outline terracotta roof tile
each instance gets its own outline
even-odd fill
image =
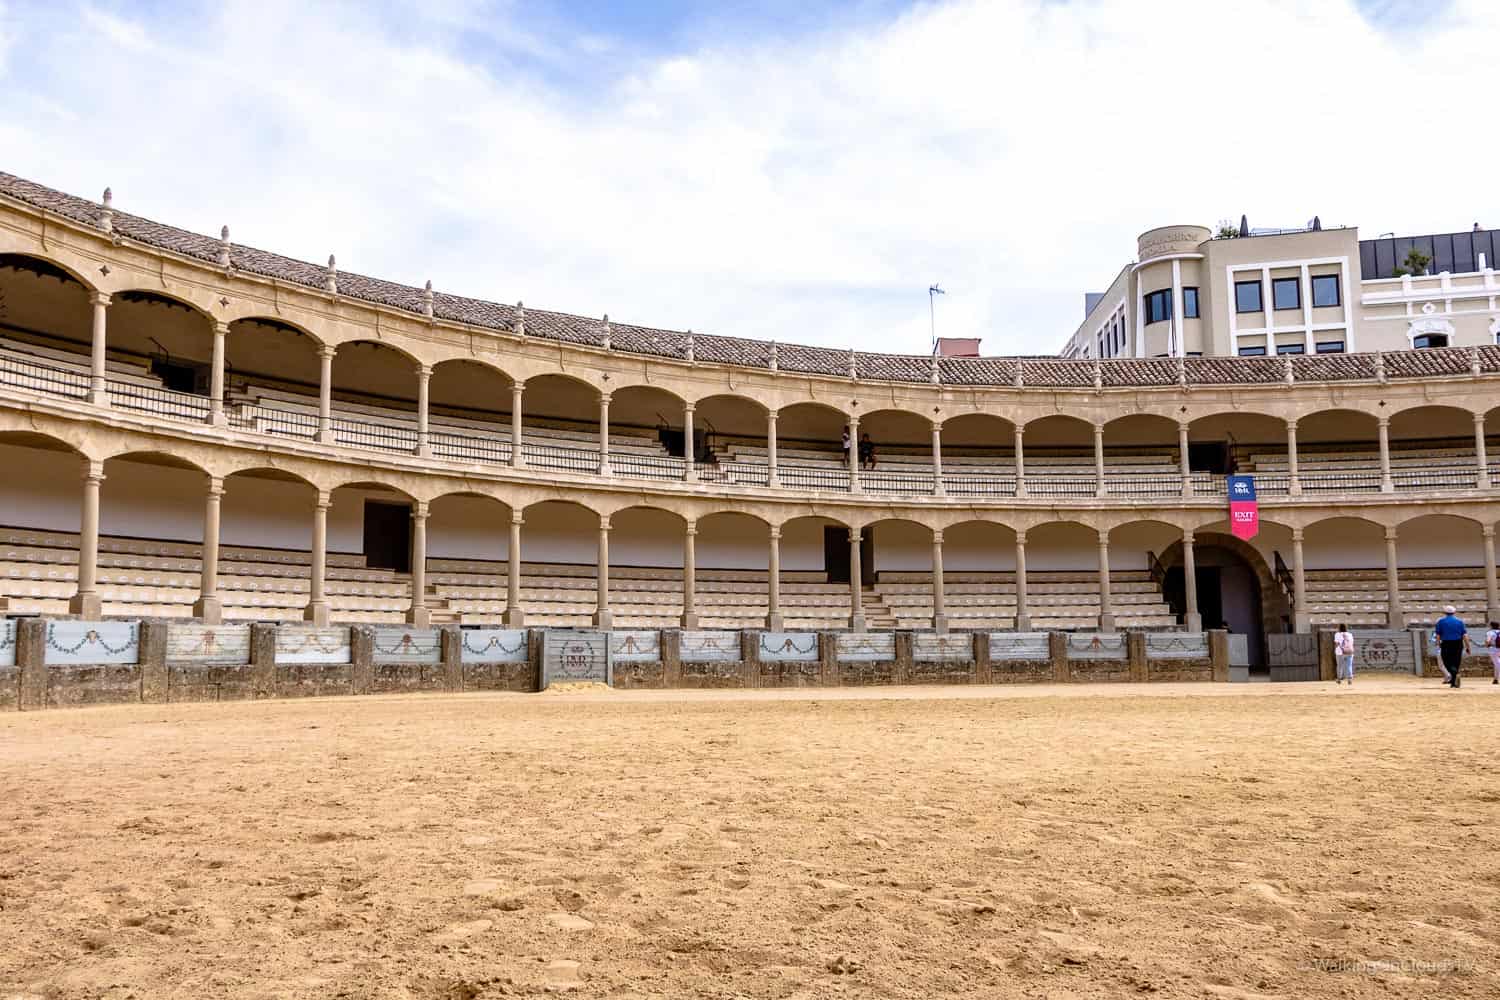
[[[1092,387],[1097,363],[1049,358],[939,358],[940,382],[952,385],[1014,385],[1018,365],[1025,387]],[[216,265],[221,241],[116,210],[112,214],[113,232],[126,239]],[[1190,384],[1267,384],[1286,380],[1285,358],[1183,358],[1181,370]],[[0,193],[84,225],[98,227],[101,209],[97,204],[0,171]],[[231,243],[230,264],[239,271],[316,289],[325,287],[326,267]],[[435,291],[432,302],[435,318],[515,333],[520,317],[518,307]],[[1387,352],[1383,358],[1387,378],[1398,378],[1464,374],[1472,370],[1473,349]],[[338,294],[419,315],[425,312],[424,290],[351,272],[336,273]],[[528,336],[598,347],[604,344],[604,320],[551,311],[526,309],[525,332]],[[611,348],[624,353],[686,359],[689,340],[687,332],[611,322]],[[768,369],[773,345],[748,339],[700,334],[692,337],[695,361]],[[1097,369],[1105,387],[1172,385],[1180,379],[1178,359],[1123,359],[1104,361]],[[1291,365],[1296,379],[1313,381],[1371,379],[1377,372],[1373,354],[1295,357]],[[931,382],[932,360],[928,357],[858,352],[854,358],[859,378],[908,382]],[[849,351],[781,343],[775,347],[779,370],[839,377],[849,374]],[[1500,347],[1478,348],[1481,371],[1500,372]]]

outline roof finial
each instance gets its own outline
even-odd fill
[[[516,329],[517,335],[524,338],[526,335],[525,310],[523,301],[518,300],[516,307],[517,312]]]
[[[1377,381],[1384,384],[1387,380],[1384,356],[1382,352],[1376,352],[1374,360],[1374,370]]]
[[[1284,377],[1285,383],[1289,385],[1294,384],[1295,380],[1295,372],[1293,362],[1293,357],[1290,353],[1284,356]]]
[[[768,362],[769,370],[774,372],[779,370],[779,347],[777,342],[772,341],[769,346],[769,357]]]
[[[103,193],[101,208],[98,218],[99,229],[107,233],[112,233],[113,229],[112,190],[107,186]]]
[[[1176,360],[1177,376],[1178,385],[1181,387],[1187,387],[1186,357],[1183,355],[1178,355]]]
[[[848,377],[852,379],[858,376],[857,367],[856,352],[854,348],[851,348],[848,353]]]
[[[1015,363],[1013,382],[1013,388],[1018,389],[1023,389],[1023,368],[1024,362],[1018,358]]]
[[[695,335],[690,328],[687,332],[686,361],[691,364],[695,362]]]
[[[429,278],[425,284],[423,294],[423,309],[425,317],[430,320],[434,318],[434,299],[432,282]]]
[[[1102,360],[1096,357],[1094,361],[1093,372],[1093,387],[1097,390],[1102,389],[1103,385],[1102,368]]]
[[[221,229],[220,247],[218,257],[218,263],[221,267],[228,268],[231,266],[230,246],[230,230],[226,223]]]
[[[607,351],[612,349],[612,344],[611,329],[608,314],[604,314],[602,324],[602,348]]]
[[[337,294],[338,290],[337,277],[337,269],[335,256],[330,254],[328,260],[325,277],[324,288],[330,293]]]
[[[941,373],[939,363],[939,357],[935,352],[931,358],[930,375],[930,382],[935,385],[941,383]]]
[[[1480,351],[1479,347],[1470,347],[1470,371],[1473,376],[1480,376],[1482,373],[1482,365]]]

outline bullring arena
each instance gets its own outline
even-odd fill
[[[1428,631],[1447,602],[1475,625],[1498,615],[1493,529],[1500,517],[1492,441],[1500,347],[1251,357],[1005,358],[882,355],[660,330],[403,286],[190,233],[0,173],[0,451],[4,454],[1,648],[0,997],[495,997],[567,990],[584,996],[1495,996],[1500,948],[1492,689],[1478,648],[1459,691],[1439,689]],[[1260,533],[1238,539],[1227,522],[1226,469],[1255,476]],[[1329,628],[1347,621],[1361,637],[1358,685],[1335,690]],[[879,442],[874,468],[841,449],[844,430]]]

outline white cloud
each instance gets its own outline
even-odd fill
[[[603,79],[582,72],[591,56],[630,50],[596,34],[558,43],[460,0],[438,3],[421,31],[367,12],[279,0],[236,0],[169,21],[61,7],[13,24],[0,136],[15,136],[0,167],[89,196],[113,184],[119,206],[210,233],[228,221],[236,239],[318,261],[335,250],[343,267],[484,297],[702,331],[906,351],[926,349],[928,283],[943,281],[939,332],[983,336],[988,351],[1052,352],[1081,318],[1083,292],[1105,287],[1133,252],[1135,234],[1154,225],[1248,214],[1255,224],[1362,223],[1366,232],[1467,229],[1485,196],[1476,188],[1500,160],[1500,138],[1483,122],[1500,17],[1475,0],[1411,35],[1374,30],[1351,3],[1325,3],[1311,13],[1277,0],[1252,0],[1231,10],[1197,1],[959,4],[920,7],[894,21],[828,29],[796,42],[731,41],[633,62]]]

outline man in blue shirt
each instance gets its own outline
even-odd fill
[[[1449,685],[1454,688],[1459,687],[1462,658],[1469,648],[1469,640],[1466,625],[1456,614],[1456,608],[1450,605],[1444,608],[1445,616],[1436,622],[1433,635],[1439,646],[1441,659],[1445,670],[1449,675]]]

